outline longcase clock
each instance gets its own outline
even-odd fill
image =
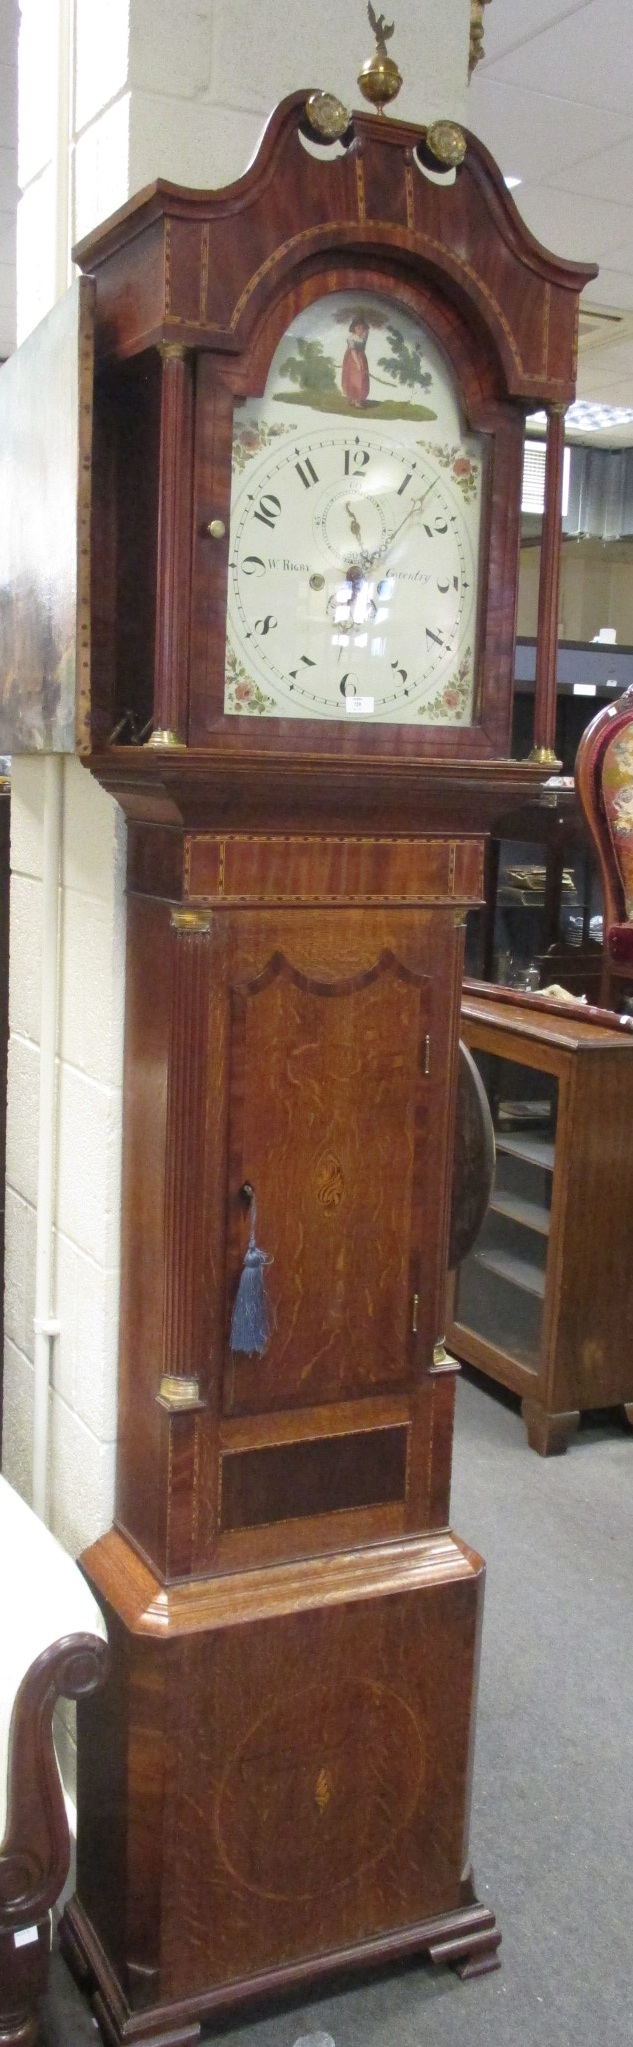
[[[464,916],[481,899],[483,834],[492,810],[543,772],[508,760],[524,415],[539,402],[561,407],[573,396],[577,296],[587,273],[546,255],[528,236],[485,150],[471,137],[463,167],[440,183],[427,177],[423,130],[359,114],[336,150],[309,144],[302,93],[279,107],[248,175],[221,194],[157,185],[141,195],[77,252],[96,287],[92,542],[92,770],[125,807],[129,823],[120,1422],[116,1526],[83,1560],[106,1609],[113,1650],[110,1684],[80,1711],[78,1893],[65,1915],[65,1940],[109,2041],[197,2041],[209,2015],[333,1970],[421,1951],[471,1972],[495,1966],[499,1931],[474,1893],[467,1838],[483,1564],[448,1528],[454,1372],[441,1347]],[[245,1285],[257,1298],[251,1325],[235,1311]]]

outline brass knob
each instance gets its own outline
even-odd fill
[[[206,530],[209,536],[215,540],[221,540],[226,535],[226,523],[221,519],[217,518],[211,520],[208,524]]]

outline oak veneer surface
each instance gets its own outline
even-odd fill
[[[420,1368],[430,1366],[441,1317],[441,1264],[448,1232],[452,1127],[444,1104],[454,1059],[462,936],[449,909],[317,909],[221,908],[196,930],[175,929],[165,900],[132,894],[130,898],[125,1080],[119,1524],[168,1578],[250,1557],[255,1525],[271,1557],[296,1546],[331,1539],[367,1538],[372,1507],[380,1514],[375,1533],[431,1526],[447,1511],[447,1471],[442,1444],[450,1439],[453,1394],[449,1382],[420,1383]],[[274,1326],[266,1353],[255,1359],[229,1351],[228,1331],[250,1224],[238,1192],[247,1180],[256,1188],[258,1239],[272,1262],[265,1276]],[[191,1412],[171,1415],[157,1401],[163,1374],[197,1380],[200,1400]],[[299,1514],[300,1474],[318,1458],[322,1479],[318,1528],[306,1508]],[[378,1470],[385,1427],[401,1429],[390,1482]],[[231,1438],[231,1418],[253,1416],[252,1441]],[[240,1454],[247,1458],[248,1497],[236,1467]],[[402,1397],[397,1417],[383,1406],[394,1393]],[[283,1441],[283,1457],[263,1456]],[[358,1431],[357,1451],[342,1439]],[[263,1500],[253,1497],[259,1470]]]
[[[462,1901],[472,1757],[471,1731],[483,1579],[480,1560],[448,1536],[235,1578],[230,1589],[218,1581],[166,1593],[116,1536],[104,1538],[84,1560],[114,1630],[113,1676],[99,1711],[82,1710],[80,1742],[78,1897],[131,2008],[180,2001],[188,2010],[229,1984],[243,1985],[274,1963],[280,1969],[339,1951],[391,1932],[395,1945],[406,1926],[459,1910]],[[167,1640],[159,1612],[164,1597],[170,1612]]]

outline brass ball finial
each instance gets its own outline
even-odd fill
[[[394,31],[395,23],[387,24],[384,14],[376,15],[370,0],[368,0],[368,17],[376,39],[376,49],[371,57],[362,66],[358,78],[358,84],[363,95],[377,111],[379,115],[384,114],[385,106],[395,99],[401,88],[403,80],[394,59],[390,57],[386,46]]]

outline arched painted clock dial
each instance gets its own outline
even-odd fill
[[[276,352],[263,399],[235,409],[225,706],[230,714],[394,723],[471,723],[474,714],[483,451],[482,437],[465,436],[450,372],[422,327],[387,300],[344,293],[319,302],[294,322]]]

